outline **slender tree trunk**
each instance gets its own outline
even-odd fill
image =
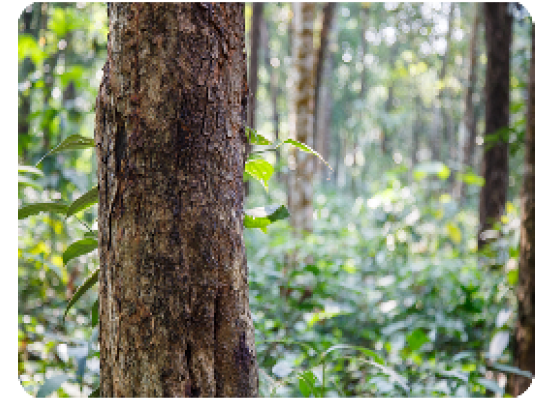
[[[313,146],[314,82],[314,63],[313,28],[315,3],[293,3],[294,21],[293,57],[297,80],[295,85],[293,104],[295,117],[292,126],[291,134],[293,138],[311,147]],[[312,186],[313,160],[312,156],[295,148],[290,150],[291,158],[289,163],[292,169],[289,175],[289,187],[288,196],[291,226],[298,231],[312,231],[313,213],[312,200],[313,190]]]
[[[336,3],[330,2],[331,3],[326,3],[323,9],[323,18],[322,27],[320,35],[320,45],[317,53],[316,64],[314,91],[313,141],[315,144],[314,149],[320,152],[321,148],[317,146],[320,142],[319,136],[321,133],[319,127],[319,115],[323,108],[322,107],[321,93],[322,89],[322,80],[325,68],[325,64],[327,56],[328,42],[329,33],[332,28],[332,22]],[[317,175],[320,171],[322,166],[320,162],[316,162]]]
[[[476,72],[477,59],[478,55],[477,50],[477,44],[478,34],[481,16],[480,17],[481,9],[480,4],[474,3],[474,18],[471,35],[469,50],[469,68],[468,85],[465,98],[465,111],[463,120],[465,129],[465,140],[463,148],[463,165],[470,167],[473,163],[476,135],[476,119],[474,109],[473,95],[475,90],[477,73]],[[466,185],[460,181],[458,186],[459,192],[458,196],[463,200],[466,193]]]
[[[273,131],[275,140],[278,140],[280,135],[279,128],[278,98],[280,93],[279,82],[279,72],[277,68],[278,66],[273,67],[271,64],[269,49],[269,35],[267,22],[261,14],[261,23],[260,30],[261,46],[264,51],[264,59],[265,65],[269,74],[269,85],[270,99],[272,111],[272,115]],[[276,165],[280,165],[280,148],[277,148],[275,153],[276,159]],[[280,182],[281,174],[278,168],[276,173],[276,177]]]
[[[447,71],[447,65],[449,60],[449,56],[451,44],[451,35],[453,15],[453,7],[454,3],[450,3],[450,7],[448,19],[448,30],[446,34],[446,49],[442,61],[442,66],[438,77],[440,85],[438,89],[438,94],[433,114],[434,114],[434,120],[432,126],[431,137],[432,141],[431,150],[431,154],[432,160],[438,160],[440,157],[440,153],[442,149],[443,133],[445,129],[443,106],[445,83],[445,79]]]
[[[246,143],[245,130],[247,95],[243,3],[202,4],[198,3],[110,3],[108,7],[109,21],[108,57],[96,104],[95,138],[97,149],[99,191],[99,245],[100,261],[99,286],[100,395],[108,397],[229,396],[256,396],[258,382],[253,326],[248,303],[247,268],[243,238],[243,175]]]
[[[526,148],[525,171],[522,194],[521,238],[520,245],[519,282],[517,294],[518,300],[518,318],[515,333],[514,361],[516,367],[530,372],[535,376],[535,31],[532,27],[532,56],[530,66],[530,74],[528,84],[528,106],[526,136]],[[521,376],[513,375],[509,382],[510,391],[514,397],[524,393],[530,385],[531,380]]]
[[[512,33],[512,17],[508,9],[508,3],[484,3],[486,30],[487,62],[485,95],[486,99],[486,124],[485,135],[488,136],[497,132],[502,128],[507,128],[509,124],[510,48]],[[485,151],[482,166],[482,174],[485,179],[485,183],[481,190],[480,197],[480,221],[478,239],[478,248],[482,248],[486,242],[486,236],[483,232],[492,228],[493,224],[499,220],[504,211],[508,182],[508,142],[499,141]]]

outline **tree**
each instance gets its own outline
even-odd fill
[[[463,151],[463,164],[470,167],[473,163],[476,135],[477,131],[476,126],[476,119],[474,109],[473,95],[475,91],[477,73],[476,75],[477,51],[477,42],[481,16],[480,17],[481,10],[480,6],[477,2],[474,6],[474,16],[470,41],[469,50],[469,67],[468,84],[465,99],[465,110],[463,123],[465,127],[465,139]],[[466,186],[460,180],[456,188],[458,198],[464,199]]]
[[[96,105],[95,139],[97,148],[99,190],[99,251],[100,257],[99,292],[100,396],[256,396],[258,382],[253,326],[248,303],[247,268],[243,238],[243,178],[246,140],[245,129],[247,94],[244,34],[244,5],[237,3],[212,4],[188,3],[109,3],[108,10],[110,27],[107,59]]]
[[[494,223],[499,220],[504,211],[508,181],[508,140],[503,138],[502,132],[509,128],[509,99],[510,77],[510,49],[512,33],[512,16],[510,15],[508,3],[484,3],[487,59],[485,98],[486,102],[485,127],[485,140],[487,144],[482,161],[482,175],[485,181],[480,193],[478,246],[479,250],[485,246],[487,235],[482,233],[492,228]],[[492,142],[492,137],[496,139]]]
[[[514,354],[515,366],[521,369],[535,374],[535,30],[533,25],[532,32],[532,53],[528,85],[528,103],[526,131],[526,147],[525,170],[521,201],[522,205],[520,249],[518,299],[518,319],[516,324]],[[509,382],[510,391],[513,396],[518,396],[528,389],[532,380],[525,377],[513,375]]]
[[[314,85],[314,62],[313,27],[315,3],[304,3],[293,3],[294,17],[293,42],[293,58],[295,65],[295,74],[296,78],[293,105],[293,112],[291,134],[294,139],[312,147],[313,143]],[[313,191],[312,187],[313,159],[306,153],[293,149],[291,153],[290,163],[292,170],[289,177],[288,196],[291,226],[296,229],[308,231],[312,229],[313,217],[312,201]]]
[[[448,28],[445,39],[446,43],[446,47],[444,55],[443,55],[441,68],[439,74],[439,85],[437,99],[435,103],[431,137],[433,141],[431,147],[433,160],[439,160],[442,148],[442,142],[443,140],[440,133],[446,131],[444,122],[445,116],[443,102],[444,102],[445,80],[447,72],[447,68],[450,56],[451,48],[451,35],[454,12],[454,3],[450,3],[448,18]]]
[[[331,29],[334,11],[336,3],[330,2],[325,4],[323,11],[323,17],[322,26],[320,34],[320,45],[317,54],[315,71],[313,121],[313,140],[315,148],[320,153],[322,153],[323,140],[321,136],[324,128],[319,122],[324,122],[324,116],[320,117],[320,113],[324,111],[324,107],[326,104],[325,98],[321,98],[321,92],[324,90],[323,85],[323,76],[325,69],[325,63],[327,62],[328,42],[329,33]],[[318,162],[316,165],[317,172],[320,173],[322,165]]]

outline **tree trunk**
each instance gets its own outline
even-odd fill
[[[518,298],[518,318],[515,333],[514,361],[516,367],[530,372],[535,376],[535,32],[532,28],[532,55],[530,67],[530,74],[528,84],[528,112],[527,117],[525,173],[521,200],[522,204],[520,251]],[[508,382],[512,396],[517,396],[525,392],[531,384],[531,380],[514,374]]]
[[[99,291],[100,394],[107,397],[230,396],[256,396],[258,382],[253,326],[248,303],[247,268],[243,238],[243,176],[246,138],[244,127],[247,101],[246,62],[244,52],[244,5],[239,3],[204,4],[196,3],[110,3],[108,7],[109,21],[108,57],[96,104],[95,138],[97,149],[99,191],[99,248],[100,258]]]
[[[252,4],[252,12],[251,23],[250,40],[251,46],[250,50],[249,69],[249,87],[248,110],[247,125],[254,130],[256,127],[255,119],[256,105],[256,96],[258,84],[258,74],[260,39],[260,31],[263,7],[263,3],[257,2]]]
[[[477,73],[476,74],[477,58],[477,43],[481,9],[480,4],[476,3],[474,6],[474,18],[470,41],[469,56],[469,68],[468,85],[465,98],[465,110],[464,117],[465,135],[465,141],[463,149],[463,166],[470,167],[473,163],[476,135],[476,119],[474,109],[473,95],[475,90]],[[459,191],[458,195],[462,201],[465,197],[466,189],[465,184],[460,181],[458,187]]]
[[[388,92],[387,99],[384,106],[384,113],[388,122],[392,116],[390,115],[393,110],[394,96],[394,89],[393,82],[391,82],[387,90]],[[382,130],[381,139],[381,151],[383,155],[386,155],[389,151],[388,145],[391,129],[388,128],[388,124],[386,121]]]
[[[292,102],[295,116],[292,123],[291,137],[311,147],[313,146],[314,80],[314,64],[313,27],[315,3],[305,3],[293,3],[294,19],[293,59],[296,70],[296,77],[294,97]],[[312,186],[313,160],[312,156],[293,147],[290,151],[291,157],[290,161],[291,171],[289,175],[288,194],[289,207],[291,216],[290,221],[292,228],[298,231],[311,231],[313,222],[313,211],[312,202],[313,190]]]
[[[445,128],[443,108],[443,104],[445,84],[445,79],[447,71],[447,65],[449,60],[449,56],[451,44],[451,35],[453,15],[453,7],[454,3],[450,3],[450,7],[448,19],[448,30],[446,34],[446,47],[438,79],[440,85],[438,89],[438,95],[434,110],[434,121],[432,125],[431,138],[433,141],[431,147],[431,154],[432,160],[438,160],[440,157],[440,153],[442,149],[442,144]]]
[[[411,158],[413,168],[417,164],[418,158],[419,144],[420,138],[420,134],[422,130],[422,117],[424,110],[423,111],[422,100],[420,96],[421,95],[417,95],[414,100],[415,112],[415,120],[413,128],[412,145],[412,149]]]
[[[330,2],[331,3],[326,3],[323,9],[323,18],[322,27],[320,35],[320,45],[317,53],[315,79],[314,92],[313,141],[315,145],[314,149],[320,153],[322,149],[319,145],[321,141],[319,138],[320,132],[319,113],[324,110],[321,98],[322,84],[322,79],[325,68],[324,68],[327,56],[328,42],[329,33],[332,28],[332,22],[336,3]],[[316,162],[317,175],[320,171],[322,166],[320,162]]]
[[[508,3],[484,3],[485,17],[487,56],[486,83],[485,95],[486,99],[486,120],[485,137],[497,133],[499,129],[509,127],[510,49],[512,30],[512,17],[508,9]],[[480,221],[478,237],[478,248],[481,249],[486,244],[486,236],[483,232],[492,228],[493,224],[499,220],[504,211],[508,181],[508,142],[500,140],[484,151],[482,166],[482,174],[485,179],[485,183],[481,190],[480,197]]]

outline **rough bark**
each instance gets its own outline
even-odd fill
[[[255,129],[256,127],[255,119],[256,105],[256,96],[258,84],[259,55],[260,43],[261,23],[263,8],[263,3],[257,2],[252,4],[252,13],[251,22],[250,41],[251,45],[250,49],[249,70],[249,90],[247,124],[250,128]]]
[[[515,331],[514,363],[519,369],[529,371],[535,376],[535,31],[533,26],[532,37],[532,56],[530,66],[530,72],[528,84],[528,103],[526,137],[526,147],[525,170],[521,201],[522,206],[519,275],[519,284],[517,293],[518,301],[518,318]],[[531,380],[521,376],[513,375],[509,381],[512,396],[518,396],[525,392],[531,384]]]
[[[446,34],[446,49],[442,61],[442,66],[438,78],[439,85],[437,98],[434,110],[434,120],[432,126],[431,137],[432,141],[431,150],[431,154],[432,160],[438,160],[440,157],[440,153],[442,149],[442,141],[446,141],[442,137],[445,129],[443,106],[445,87],[445,79],[447,72],[447,67],[449,60],[449,56],[451,44],[451,35],[453,15],[453,7],[454,3],[450,3],[450,7],[448,19],[448,30]]]
[[[246,140],[244,127],[247,101],[246,66],[244,51],[244,5],[236,3],[209,4],[191,3],[110,3],[108,7],[109,21],[108,56],[96,104],[95,138],[97,149],[99,191],[99,249],[100,257],[99,292],[100,394],[107,397],[158,396],[256,396],[258,381],[253,326],[248,303],[247,268],[243,238],[243,176]]]
[[[293,59],[296,79],[292,105],[294,109],[291,130],[291,137],[311,147],[313,146],[314,80],[314,61],[313,28],[315,3],[305,3],[293,3],[294,19]],[[312,183],[313,165],[313,157],[304,152],[293,148],[290,152],[290,164],[288,200],[291,217],[290,222],[292,227],[298,231],[312,231],[313,217],[312,197],[313,193]]]
[[[473,159],[475,147],[476,133],[476,119],[474,109],[473,95],[475,91],[477,72],[476,74],[477,59],[478,55],[477,50],[478,47],[477,42],[481,16],[480,17],[481,9],[480,4],[474,4],[474,17],[469,48],[469,69],[468,84],[465,99],[465,111],[463,121],[465,128],[465,140],[463,148],[463,166],[470,167],[473,163]],[[466,191],[465,184],[460,181],[458,187],[459,192],[458,195],[462,201]]]
[[[486,85],[485,92],[486,104],[485,137],[498,132],[498,130],[509,126],[510,49],[512,34],[512,17],[508,9],[508,3],[484,3],[487,53]],[[485,183],[481,190],[479,211],[480,221],[478,237],[478,246],[480,250],[486,243],[486,236],[483,232],[490,229],[500,218],[504,211],[508,181],[508,142],[499,141],[485,150],[482,163],[482,175],[485,179]]]

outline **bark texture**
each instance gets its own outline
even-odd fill
[[[243,177],[246,138],[244,128],[247,101],[246,64],[244,49],[244,5],[236,3],[211,4],[189,3],[110,3],[108,7],[109,21],[108,57],[96,104],[95,138],[97,147],[99,191],[99,244],[100,394],[107,397],[232,396],[256,396],[258,383],[253,325],[248,304],[247,268],[243,238]]]
[[[530,67],[530,74],[528,84],[528,106],[526,136],[526,146],[525,173],[522,194],[522,207],[519,276],[519,284],[517,293],[518,301],[518,318],[515,333],[515,343],[514,352],[515,366],[523,370],[529,371],[535,376],[535,32],[532,31],[532,55]],[[530,386],[531,380],[522,376],[512,375],[510,381],[511,393],[514,397],[523,394]]]
[[[313,28],[315,3],[305,3],[293,3],[293,32],[294,36],[293,43],[293,57],[295,68],[295,89],[292,103],[293,107],[291,133],[292,138],[313,148],[314,83],[314,61]],[[308,231],[312,230],[313,220],[313,209],[312,202],[313,190],[312,186],[313,156],[294,148],[290,151],[291,157],[289,163],[291,170],[289,176],[288,193],[289,207],[291,215],[290,220],[291,225],[294,229]]]
[[[486,103],[485,136],[497,133],[499,129],[509,127],[510,49],[512,34],[512,17],[508,9],[508,3],[484,3],[487,56],[486,83],[485,93]],[[485,150],[482,163],[482,176],[486,179],[480,194],[478,246],[480,250],[486,243],[486,236],[483,232],[490,229],[500,218],[504,211],[508,181],[508,143],[500,140]]]

